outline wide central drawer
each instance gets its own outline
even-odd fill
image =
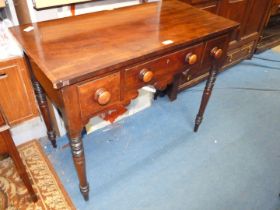
[[[180,72],[187,67],[194,67],[200,65],[202,59],[203,43],[172,53],[149,61],[132,67],[125,70],[125,95],[128,96],[140,88],[147,85],[153,85],[160,89],[160,84],[167,84],[171,83],[175,74]]]

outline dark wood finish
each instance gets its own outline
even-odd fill
[[[78,174],[79,181],[80,183],[79,188],[80,186],[80,190],[83,196],[86,201],[89,200],[89,186],[86,175],[86,168],[85,161],[84,150],[82,141],[81,134],[76,134],[76,136],[74,135],[70,135],[70,144],[73,158],[75,167]]]
[[[29,77],[28,71],[22,57],[17,57],[6,60],[0,61],[0,104],[7,118],[8,122],[12,125],[20,123],[24,121],[32,118],[38,116],[38,112],[32,87]],[[16,110],[15,107],[19,107]]]
[[[257,43],[262,33],[266,18],[269,12],[269,10],[272,0],[267,0],[263,1],[257,0],[180,0],[190,4],[194,6],[238,22],[240,23],[238,30],[232,34],[231,41],[229,44],[229,49],[227,53],[227,58],[221,70],[223,70],[247,58],[251,58],[256,48]],[[201,68],[194,71],[194,70],[190,71],[187,76],[183,76],[180,84],[179,89],[182,90],[194,85],[208,77],[209,65],[207,69]],[[275,39],[273,39],[274,43],[275,45]],[[278,1],[280,0],[273,0]]]
[[[33,188],[27,173],[25,169],[25,167],[21,159],[10,133],[8,123],[7,125],[2,114],[0,109],[0,154],[9,154],[10,156],[13,160],[16,168],[30,195],[33,202],[36,202],[38,199]]]
[[[128,7],[110,11],[105,11],[101,13],[95,13],[38,23],[33,23],[34,30],[29,32],[22,31],[27,25],[11,28],[11,32],[15,35],[20,43],[27,47],[26,53],[38,66],[42,72],[53,85],[53,88],[57,89],[69,85],[88,79],[114,69],[123,67],[133,63],[143,61],[147,56],[152,57],[201,40],[201,37],[213,36],[228,32],[230,28],[227,20],[212,15],[206,12],[200,11],[199,16],[195,15],[197,11],[189,5],[178,2],[171,5],[169,1],[161,2],[162,6],[158,12],[158,3],[141,4],[136,7]],[[133,33],[127,33],[123,36],[116,38],[116,34],[123,34],[123,30],[132,31],[134,27]],[[202,26],[202,21],[204,19],[209,28]],[[164,45],[165,40],[172,40],[171,44]],[[170,33],[171,28],[179,32],[175,34]],[[171,14],[170,10],[174,9],[177,13]],[[133,13],[134,19],[130,18]],[[215,32],[216,27],[219,31]]]
[[[214,63],[210,71],[210,75],[207,81],[203,94],[201,103],[198,114],[197,115],[195,121],[194,132],[197,132],[200,125],[203,119],[203,116],[207,105],[212,92],[212,90],[214,86],[216,79],[216,78],[218,71],[218,70]]]
[[[257,46],[256,53],[260,53],[268,49],[270,49],[279,45],[280,45],[280,14],[279,17],[278,23],[274,24],[276,25],[271,25],[265,28],[265,29],[263,32],[262,38],[261,39]]]
[[[77,92],[77,87],[73,85],[62,89],[62,98],[64,105],[62,112],[64,120],[68,133],[72,154],[72,156],[78,177],[79,181],[79,187],[84,199],[87,201],[89,198],[89,185],[87,179],[86,171],[86,167],[84,151],[81,135],[83,128],[87,121],[88,120],[83,120],[81,115],[80,104],[78,103],[79,99],[78,90]]]
[[[258,43],[257,47],[256,52],[259,53],[271,48],[279,45],[280,43],[280,0],[273,0],[273,1],[269,14],[267,18],[266,25],[262,33],[260,41]]]
[[[229,40],[230,36],[224,36],[222,37],[208,41],[206,44],[205,50],[204,61],[205,64],[209,63],[210,67],[210,74],[205,87],[202,98],[200,106],[199,111],[196,118],[194,130],[196,133],[203,119],[203,116],[214,86],[218,72],[218,71],[222,66],[227,55],[223,52],[227,52],[227,44]]]
[[[28,33],[22,30],[29,25],[14,27],[10,30],[24,49],[29,60],[32,73],[50,99],[60,110],[67,128],[73,159],[79,179],[81,191],[86,201],[88,199],[89,187],[87,180],[84,153],[81,135],[82,130],[91,117],[127,106],[131,100],[137,97],[139,88],[148,85],[152,85],[158,90],[163,90],[168,86],[172,86],[169,95],[171,99],[175,99],[181,74],[192,69],[199,69],[199,67],[207,65],[213,71],[212,65],[211,50],[215,47],[221,48],[226,56],[229,37],[238,26],[237,23],[195,8],[185,3],[173,0],[150,3],[113,10],[55,20],[33,24],[34,30]],[[219,68],[223,63],[223,59],[218,59],[215,66]],[[218,56],[220,52],[218,48],[215,52]],[[204,112],[200,112],[201,117]]]
[[[32,71],[30,71],[30,74],[34,90],[36,97],[41,113],[42,116],[46,126],[47,130],[48,139],[49,139],[55,149],[57,147],[56,140],[56,134],[53,127],[50,112],[50,110],[48,106],[48,103],[45,92],[42,87],[40,83],[38,81],[34,76]],[[31,65],[31,64],[27,56],[25,54],[26,62],[30,69]]]
[[[44,91],[39,82],[34,78],[32,80],[33,86],[38,104],[47,129],[47,133],[48,137],[52,144],[55,149],[57,147],[56,140],[56,134],[52,125],[52,123],[50,113],[46,96]]]

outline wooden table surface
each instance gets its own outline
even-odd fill
[[[25,25],[11,28],[12,33],[20,43],[26,53],[40,68],[42,72],[52,84],[55,89],[81,81],[117,68],[123,67],[145,59],[154,56],[186,46],[191,42],[192,44],[208,37],[224,33],[238,24],[226,19],[192,7],[184,2],[167,0],[162,2],[157,2],[122,8],[117,10],[100,12],[38,23],[33,24],[34,29],[28,33],[23,30],[31,25]],[[171,44],[163,44],[167,40],[172,40]]]

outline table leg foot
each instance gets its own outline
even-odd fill
[[[88,182],[86,186],[80,186],[80,192],[81,192],[83,196],[85,201],[88,201],[89,199],[89,185]]]
[[[57,148],[56,138],[56,134],[55,131],[49,131],[47,132],[48,138],[49,139],[51,143],[54,148]]]
[[[198,115],[197,116],[195,121],[194,132],[197,132],[202,121],[203,117]]]
[[[74,137],[70,137],[70,142],[72,153],[74,163],[78,176],[80,184],[80,190],[83,196],[86,201],[89,199],[89,185],[87,180],[86,171],[86,165],[85,161],[84,150],[81,135],[80,133],[78,136]]]

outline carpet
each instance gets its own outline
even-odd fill
[[[35,140],[34,140],[19,146],[18,150],[26,167],[26,169],[32,183],[34,189],[39,199],[35,204],[31,200],[28,192],[18,174],[11,158],[8,158],[0,161],[0,209],[15,210],[21,209],[28,210],[37,210],[54,209],[58,210],[75,209],[75,208],[70,199],[63,186],[60,182],[55,172],[46,156],[45,156],[39,143]]]

